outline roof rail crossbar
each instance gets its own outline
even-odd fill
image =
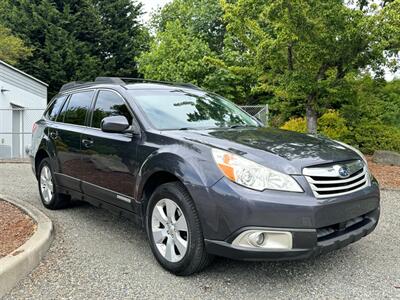
[[[106,83],[122,84],[126,84],[130,82],[154,83],[170,85],[174,85],[183,87],[187,87],[195,89],[200,89],[200,88],[193,84],[189,83],[182,83],[165,81],[155,80],[140,78],[120,77],[97,77],[95,81],[97,82]]]
[[[189,83],[181,83],[164,81],[154,80],[139,78],[117,77],[96,77],[94,82],[86,82],[78,81],[70,82],[65,84],[61,87],[60,92],[72,89],[80,88],[88,86],[95,84],[112,84],[125,85],[131,82],[154,83],[176,86],[185,87],[200,90],[199,86]]]
[[[118,77],[96,77],[95,80],[96,83],[114,84],[126,85],[123,79]]]
[[[125,85],[124,81],[117,77],[97,77],[94,82],[75,81],[64,84],[61,88],[60,91],[61,92],[72,89],[81,88],[89,86],[95,84],[116,84]]]
[[[85,84],[85,82],[79,81],[72,81],[74,82],[70,82],[63,85],[62,86],[60,89],[60,92],[74,88],[78,87]]]

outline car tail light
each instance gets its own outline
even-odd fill
[[[32,130],[32,134],[36,131],[37,127],[38,127],[36,123],[33,123]]]

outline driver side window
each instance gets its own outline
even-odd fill
[[[99,91],[93,112],[91,127],[100,128],[100,125],[103,118],[110,116],[124,116],[128,119],[129,125],[132,125],[132,116],[127,107],[124,100],[120,96],[115,93],[111,91]]]

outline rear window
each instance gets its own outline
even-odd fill
[[[64,103],[64,102],[67,98],[67,96],[62,96],[57,98],[51,103],[51,104],[47,110],[44,115],[45,118],[52,121],[55,121],[57,118]]]
[[[63,118],[63,122],[66,123],[78,125],[85,125],[86,115],[90,108],[93,94],[93,91],[88,91],[72,94],[68,102],[64,107],[60,115],[60,119]]]

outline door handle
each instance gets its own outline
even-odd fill
[[[56,131],[51,131],[49,134],[50,138],[55,139],[59,138],[58,137],[58,132]]]
[[[82,143],[84,147],[85,146],[87,148],[91,147],[94,143],[94,141],[90,139],[82,139]]]

